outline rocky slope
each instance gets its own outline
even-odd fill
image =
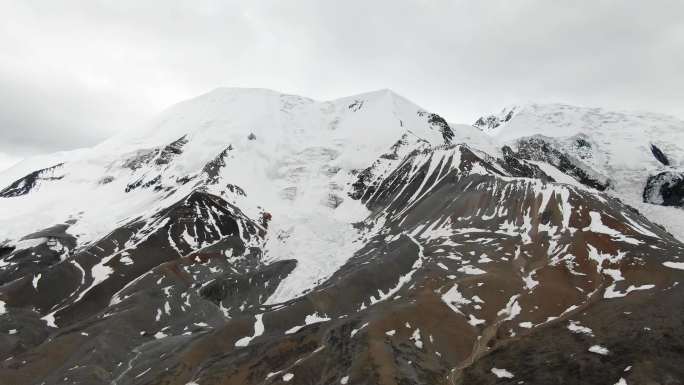
[[[95,147],[28,160],[0,176],[0,377],[1,384],[490,384],[679,384],[684,376],[683,306],[684,246],[670,227],[655,225],[652,211],[645,216],[625,202],[617,176],[637,174],[596,148],[610,148],[598,137],[583,133],[588,149],[571,129],[556,137],[523,131],[527,110],[517,108],[498,123],[492,117],[484,128],[452,124],[387,90],[325,102],[265,90],[219,89],[171,108],[149,127],[117,136]],[[678,167],[677,136],[669,146],[658,143],[661,167]]]

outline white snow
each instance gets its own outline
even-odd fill
[[[168,335],[161,331],[158,332],[154,334],[154,336],[155,339],[161,339],[167,337]]]
[[[501,378],[512,378],[514,377],[513,373],[505,369],[496,368],[492,368],[491,371],[496,377]]]
[[[568,325],[568,328],[571,332],[576,333],[587,334],[585,335],[593,336],[593,332],[592,329],[582,325],[577,321],[570,321]]]
[[[46,242],[47,242],[48,238],[42,237],[38,237],[40,238],[34,238],[21,240],[15,243],[15,252],[18,251],[31,248],[36,247]]]
[[[95,265],[91,270],[91,275],[93,279],[91,286],[95,286],[100,283],[107,279],[109,275],[110,275],[114,272],[112,268],[106,266],[102,263]]]
[[[609,350],[606,348],[602,346],[598,345],[593,345],[587,350],[590,352],[602,355],[607,355],[609,354]]]
[[[289,382],[294,376],[294,374],[290,373],[285,373],[287,374],[283,375],[282,380],[285,382]]]
[[[604,298],[617,298],[624,297],[631,292],[636,291],[643,290],[647,290],[651,289],[655,287],[655,285],[650,284],[638,286],[631,285],[623,292],[615,290],[615,283],[607,288],[604,294]]]
[[[256,320],[254,326],[254,334],[251,336],[244,337],[235,342],[235,347],[243,347],[248,346],[251,340],[262,335],[264,331],[264,327],[262,319],[263,314],[258,314],[255,316]]]
[[[455,312],[463,314],[460,310],[460,306],[470,304],[472,301],[464,297],[458,290],[458,284],[454,284],[450,289],[441,296],[442,301],[448,306]]]
[[[421,339],[420,329],[417,328],[413,333],[410,339],[414,341],[414,345],[419,349],[422,349],[423,347],[423,343]]]
[[[34,289],[37,289],[38,281],[40,280],[41,276],[41,275],[39,272],[32,280],[32,287],[33,285]]]
[[[49,327],[56,328],[58,327],[55,322],[55,316],[54,318],[55,312],[53,312],[41,317],[41,320],[44,320]],[[2,314],[2,307],[0,307],[0,314]]]
[[[284,333],[287,334],[291,334],[295,333],[307,325],[310,325],[315,323],[328,321],[331,319],[330,318],[322,316],[321,317],[318,313],[314,313],[314,314],[307,315],[305,318],[305,324],[303,325],[296,326],[289,329]]]
[[[608,261],[609,263],[614,264],[620,262],[625,256],[627,252],[616,251],[616,254],[609,254],[601,252],[590,244],[587,244],[588,254],[589,259],[594,261],[597,263],[598,271],[605,271],[607,273],[619,274],[619,270],[609,269],[604,269],[603,267],[604,261]],[[620,280],[623,278],[615,275],[611,277],[615,280]]]
[[[539,281],[535,280],[532,276],[536,273],[533,271],[528,274],[529,275],[523,276],[523,281],[527,290],[531,290],[539,284]]]
[[[119,261],[125,265],[133,265],[134,262],[133,261],[130,257],[130,256],[127,255],[120,257]]]
[[[341,378],[340,383],[342,385],[346,385],[348,383],[349,377],[350,376],[345,376]]]
[[[457,270],[460,272],[462,272],[469,275],[477,275],[484,274],[487,272],[486,271],[470,265],[464,265]]]
[[[537,166],[546,174],[554,179],[557,183],[561,183],[571,185],[577,187],[584,188],[584,186],[578,181],[572,177],[564,173],[554,166],[548,163],[540,161],[527,161]]]
[[[617,240],[637,245],[643,242],[627,237],[623,234],[618,231],[607,226],[602,222],[601,215],[600,213],[591,210],[590,215],[591,221],[589,227],[582,229],[585,231],[590,231],[595,233],[599,233],[609,235]]]
[[[468,316],[469,318],[467,322],[472,326],[476,326],[482,324],[484,324],[486,321],[483,319],[479,319],[472,314],[469,314]]]
[[[503,321],[511,320],[519,315],[522,309],[517,300],[520,295],[513,295],[509,300],[504,308],[497,313],[498,316],[507,316],[501,320]]]
[[[350,332],[350,337],[354,337],[355,334],[362,329],[368,326],[368,323],[365,323],[362,325],[357,329],[353,329],[351,333]]]
[[[678,262],[666,261],[668,262],[663,262],[663,265],[670,268],[675,269],[684,270],[684,262]]]
[[[276,371],[278,372],[269,372],[266,377],[266,379],[269,379],[281,373],[281,371]]]

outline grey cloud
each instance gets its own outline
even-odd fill
[[[22,155],[88,145],[145,119],[169,104],[219,86],[265,87],[322,99],[387,87],[456,122],[466,122],[510,104],[534,100],[654,111],[684,116],[684,24],[680,20],[684,5],[681,1],[592,1],[552,2],[541,0],[498,1],[394,0],[329,2],[320,0],[266,1],[21,1],[3,2],[4,18],[0,40],[0,151]]]
[[[29,79],[9,79],[0,75],[0,134],[3,138],[0,142],[0,151],[19,156],[76,148],[92,144],[114,133],[118,129],[125,129],[126,119],[121,119],[121,114],[131,117],[141,114],[132,113],[124,101],[118,100],[110,94],[82,88],[77,85],[59,81],[53,81],[48,84],[38,84]]]

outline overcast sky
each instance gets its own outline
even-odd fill
[[[246,1],[99,0],[65,1],[0,0],[0,167],[29,155],[90,145],[146,119],[171,104],[221,86],[263,87],[320,99],[330,99],[386,87],[455,122],[471,123],[478,116],[499,110],[506,105],[530,101],[557,102],[618,109],[659,111],[684,118],[684,0],[661,1],[435,0],[300,0]]]

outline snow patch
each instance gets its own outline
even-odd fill
[[[572,332],[575,333],[585,334],[589,336],[593,336],[593,332],[592,329],[582,325],[577,321],[570,321],[567,328]]]
[[[666,261],[668,262],[663,262],[663,265],[670,268],[675,269],[684,270],[684,262],[678,262]]]
[[[254,326],[254,333],[252,336],[244,337],[235,342],[235,347],[243,347],[248,346],[251,340],[262,335],[264,331],[264,325],[262,319],[264,314],[258,314],[255,316],[256,320]]]
[[[609,350],[606,348],[602,346],[598,345],[593,345],[587,350],[590,352],[602,355],[607,355],[609,354]]]
[[[492,368],[491,371],[497,378],[514,378],[514,374],[509,371],[505,369],[496,368]]]
[[[464,297],[458,290],[458,284],[457,283],[441,296],[442,301],[454,311],[458,313],[463,314],[460,310],[460,306],[470,304],[472,301]]]

